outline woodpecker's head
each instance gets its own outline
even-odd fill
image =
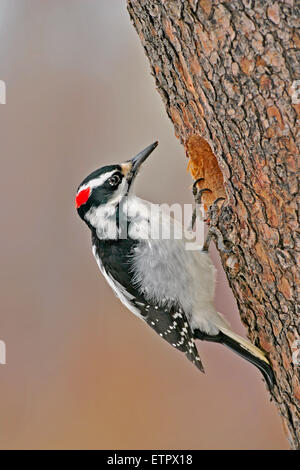
[[[82,219],[88,222],[86,214],[93,212],[100,207],[104,208],[107,207],[107,211],[115,209],[124,197],[128,196],[130,190],[133,182],[142,164],[157,146],[159,142],[154,142],[130,160],[117,165],[109,165],[101,168],[93,172],[87,177],[82,182],[78,188],[75,201],[76,207],[79,214]]]

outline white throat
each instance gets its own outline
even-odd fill
[[[150,226],[150,215],[151,203],[143,200],[130,193],[127,197],[122,198],[121,194],[115,196],[112,200],[105,204],[97,207],[92,207],[85,215],[86,220],[96,231],[98,238],[106,240],[110,239],[114,240],[128,237],[138,239],[148,238],[148,229]]]

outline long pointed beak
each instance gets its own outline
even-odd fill
[[[157,141],[147,147],[130,160],[125,163],[121,165],[123,170],[123,174],[126,175],[127,182],[131,182],[134,178],[137,175],[138,171],[143,163],[158,145],[158,141]]]
[[[155,142],[147,147],[139,153],[132,159],[130,161],[132,165],[132,167],[131,171],[135,172],[139,169],[142,164],[148,157],[158,145],[158,141]]]

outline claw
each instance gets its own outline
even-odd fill
[[[202,193],[203,194],[205,192],[213,192],[208,188],[198,189],[197,187],[198,183],[199,183],[205,180],[205,178],[201,177],[194,181],[192,188],[192,190],[195,200],[196,203],[201,204]]]
[[[207,220],[212,225],[216,225],[217,215],[217,213],[220,209],[218,205],[219,201],[223,201],[227,198],[221,197],[220,197],[216,199],[209,208],[208,213],[209,216]]]
[[[213,226],[209,228],[205,242],[203,246],[203,251],[207,252],[208,251],[210,242],[213,237],[217,242],[218,249],[222,252],[227,253],[233,252],[232,251],[229,247],[228,249],[224,243],[222,234],[220,230]]]
[[[217,205],[219,201],[227,199],[224,197],[220,197],[216,199],[213,203],[213,205]]]
[[[196,180],[195,181],[193,184],[192,191],[194,196],[196,196],[198,191],[197,184],[202,181],[204,181],[204,178],[200,177],[202,178],[199,178]]]
[[[201,188],[195,196],[195,201],[197,204],[201,204],[202,200],[202,194],[206,192],[211,192],[209,193],[213,192],[208,188],[203,188],[202,190]]]
[[[208,192],[212,193],[212,191],[208,188],[197,189],[197,184],[205,180],[205,178],[201,177],[194,181],[192,188],[192,191],[194,198],[196,206],[194,209],[192,216],[191,227],[193,230],[197,214],[197,205],[201,205],[202,203],[202,194],[206,192]]]

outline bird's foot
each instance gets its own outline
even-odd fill
[[[212,192],[209,188],[205,188],[199,189],[197,184],[205,180],[203,179],[205,178],[199,178],[193,183],[192,192],[194,197],[195,203],[196,204],[201,204],[202,202],[202,194],[205,192]]]
[[[210,226],[212,227],[209,227],[208,231],[203,247],[203,251],[208,251],[210,243],[213,237],[216,242],[217,242],[217,246],[220,251],[224,253],[229,253],[232,251],[231,248],[227,247],[224,241],[223,236],[220,230],[215,226]]]
[[[223,202],[222,205],[219,204],[220,202],[225,200],[225,198],[224,197],[220,197],[216,199],[209,208],[206,220],[210,225],[211,226],[216,226],[218,221],[219,215],[222,208]]]
[[[199,216],[199,206],[201,206],[202,202],[202,197],[203,193],[208,192],[212,192],[209,188],[205,188],[199,189],[197,184],[204,180],[204,178],[198,178],[193,184],[192,191],[194,198],[195,203],[195,207],[193,211],[191,225],[191,229],[193,230],[197,216]]]
[[[223,197],[218,197],[209,208],[207,212],[207,216],[203,219],[209,226],[207,236],[203,246],[203,251],[208,251],[211,240],[214,239],[216,243],[219,250],[224,253],[230,253],[232,250],[228,246],[228,242],[224,242],[224,238],[222,233],[218,227],[219,217],[222,207],[220,204],[221,200],[222,202],[226,199]],[[197,217],[201,218],[200,217],[199,208],[202,203],[202,197],[203,193],[208,192],[213,193],[209,188],[203,188],[199,189],[198,184],[204,181],[204,178],[199,178],[193,183],[192,192],[194,197],[195,203],[195,207],[193,211],[191,225],[191,229],[194,229],[195,222]]]
[[[208,251],[209,245],[212,238],[216,241],[217,246],[220,251],[224,253],[229,253],[232,251],[230,247],[228,247],[228,242],[224,242],[224,238],[222,233],[218,227],[217,227],[219,219],[220,212],[223,207],[219,205],[220,201],[224,202],[225,198],[223,197],[218,197],[209,208],[207,217],[205,222],[209,223],[209,227],[207,235],[205,242],[203,246],[203,251]]]

